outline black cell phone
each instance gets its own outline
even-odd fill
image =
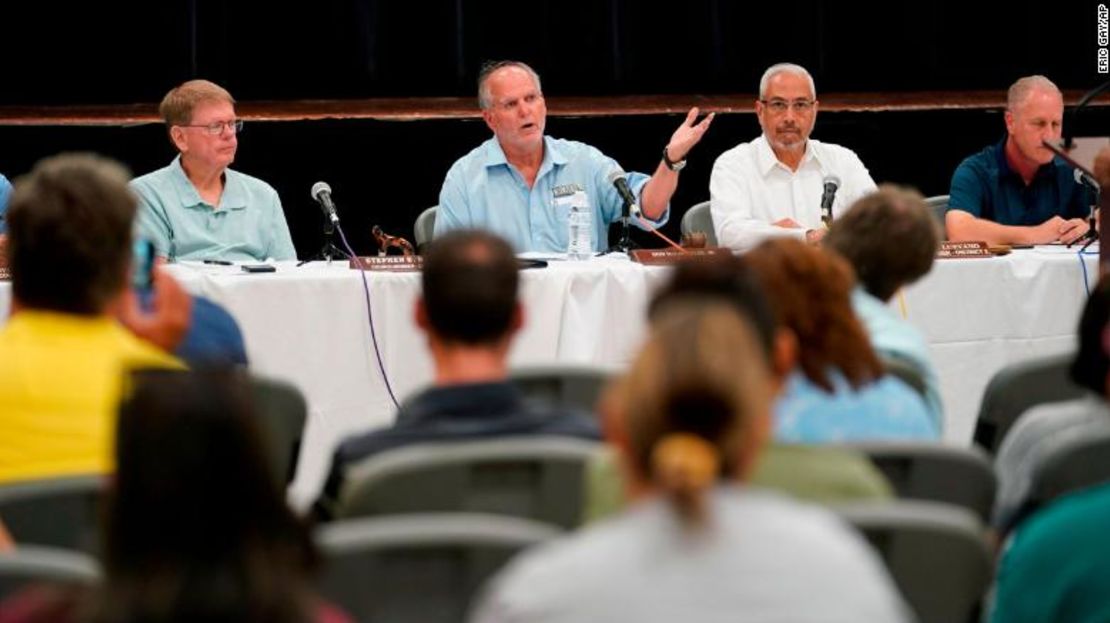
[[[274,266],[266,264],[243,264],[241,267],[244,272],[251,273],[269,273],[276,272],[276,268]]]
[[[133,245],[132,278],[132,286],[136,289],[143,290],[148,289],[152,286],[153,278],[152,274],[155,261],[155,249],[153,244],[149,239],[139,238],[134,241]]]

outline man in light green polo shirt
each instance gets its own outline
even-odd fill
[[[168,166],[134,179],[130,185],[140,198],[139,223],[141,235],[153,241],[158,255],[173,260],[220,260],[242,262],[297,259],[277,191],[261,180],[229,169],[237,150],[237,134],[243,123],[235,117],[234,100],[224,88],[204,80],[191,80],[171,90],[160,104],[160,113],[168,127],[169,137],[180,154]]]

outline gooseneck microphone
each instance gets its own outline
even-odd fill
[[[622,170],[618,169],[609,174],[608,181],[614,185],[623,202],[628,206],[629,214],[637,217],[641,215],[641,211],[634,194],[631,190],[626,179],[626,173]]]
[[[320,181],[311,186],[311,196],[321,207],[326,217],[335,225],[339,225],[339,220],[334,203],[331,197],[331,187],[326,182]]]
[[[827,226],[831,223],[832,217],[832,207],[835,197],[837,191],[841,182],[839,177],[830,174],[825,176],[823,180],[823,193],[821,199],[821,218],[823,223]]]

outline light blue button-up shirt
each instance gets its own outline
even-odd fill
[[[565,252],[568,244],[568,204],[555,201],[555,188],[578,186],[587,193],[593,212],[593,246],[596,252],[608,248],[608,226],[621,217],[622,203],[616,190],[607,178],[619,165],[596,148],[582,143],[544,136],[544,157],[533,186],[529,188],[522,175],[510,165],[496,137],[491,138],[457,161],[448,172],[441,190],[434,231],[437,237],[451,230],[467,228],[485,229],[504,237],[519,252]],[[650,176],[633,172],[626,176],[631,189],[639,198]],[[653,222],[657,227],[666,222],[669,215],[669,205],[661,218]]]
[[[218,206],[214,207],[202,200],[180,165],[180,155],[166,167],[134,179],[130,184],[140,199],[138,218],[140,235],[152,240],[158,255],[176,260],[195,260],[214,259],[241,262],[297,259],[278,194],[270,185],[256,178],[228,169],[224,172],[225,186]]]

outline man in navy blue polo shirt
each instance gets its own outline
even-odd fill
[[[1008,135],[1003,141],[965,159],[956,170],[952,179],[946,225],[949,240],[957,241],[983,240],[990,244],[1025,244],[1070,243],[1081,237],[1088,230],[1087,217],[1092,199],[1087,189],[1075,181],[1072,168],[1043,145],[1044,140],[1059,141],[1062,129],[1063,99],[1057,86],[1043,76],[1028,76],[1020,79],[1009,88],[1005,120]]]

